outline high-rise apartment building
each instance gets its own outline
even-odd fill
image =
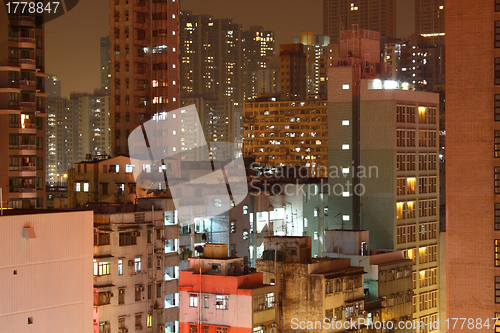
[[[445,0],[415,0],[415,34],[423,35],[430,38],[432,44],[444,45],[445,23],[445,12],[444,8]]]
[[[100,63],[101,83],[101,87],[100,89],[105,91],[109,94],[111,75],[110,67],[111,63],[111,58],[110,51],[111,45],[110,38],[111,37],[107,36],[100,39]]]
[[[439,301],[427,303],[429,291],[439,291],[439,281],[429,286],[425,280],[416,281],[428,271],[439,267],[439,159],[438,122],[439,95],[426,92],[403,90],[393,81],[372,80],[362,79],[356,85],[357,68],[335,63],[329,74],[335,80],[329,80],[329,161],[343,171],[341,175],[330,178],[330,187],[333,192],[330,196],[329,208],[334,216],[339,214],[334,227],[358,230],[365,229],[370,231],[372,248],[403,250],[407,258],[413,259],[414,301],[416,309],[414,319],[429,321],[439,314]]]
[[[75,129],[78,109],[77,108],[78,105],[76,100],[63,98],[48,98],[46,109],[48,117],[47,122],[46,158],[47,160],[46,165],[47,183],[65,182],[64,174],[67,174],[67,170],[73,167],[73,163],[77,162],[77,145],[79,141],[78,133]],[[81,134],[82,134],[88,135],[88,132]]]
[[[242,36],[242,46],[243,50],[242,55],[242,77],[243,101],[249,101],[257,97],[259,93],[257,86],[257,71],[268,68],[269,67],[270,59],[274,54],[275,47],[274,34],[272,31],[265,31],[261,26],[251,26],[249,30],[243,31]]]
[[[62,84],[61,82],[55,74],[49,74],[45,79],[46,94],[47,92],[48,94],[47,98],[60,98],[61,96],[61,92]]]
[[[308,171],[312,177],[326,177],[328,162],[327,149],[328,135],[327,102],[312,100],[291,102],[291,101],[257,101],[250,103],[245,103],[244,116],[244,157],[254,157],[255,161],[265,166],[286,166],[301,167]]]
[[[446,21],[446,107],[446,200],[447,318],[466,316],[485,323],[487,318],[500,318],[500,219],[500,157],[498,144],[500,136],[500,3],[496,1],[478,1],[473,3],[465,0],[445,1]],[[499,330],[500,322],[490,319],[491,330]],[[450,331],[455,332],[466,331],[464,326]]]
[[[360,29],[363,29],[380,32],[382,38],[392,38],[396,37],[396,0],[354,0],[350,1],[328,0],[323,0],[323,35],[330,37],[331,43],[335,44],[339,42],[340,38],[340,31],[349,29],[353,25],[358,25]]]
[[[185,127],[183,134],[184,140],[200,140],[204,135],[203,139],[210,145],[209,151],[210,157],[214,160],[229,161],[233,159],[234,155],[234,150],[230,149],[217,149],[217,142],[236,142],[235,131],[235,120],[234,103],[228,98],[220,100],[200,97],[201,98],[182,98],[182,104],[186,106],[194,104],[197,110],[199,119],[184,119],[185,115],[181,114]],[[206,152],[199,150],[188,150],[184,152],[185,160],[200,161]],[[194,146],[197,141],[192,141],[192,143],[185,142],[187,146]],[[199,133],[188,133],[193,130],[203,130]],[[201,126],[194,125],[199,121]]]
[[[152,118],[154,114],[171,111],[180,107],[180,96],[179,31],[179,1],[149,1],[141,0],[137,1],[109,0],[110,5],[111,79],[110,87],[111,93],[111,127],[113,135],[111,143],[113,155],[129,153],[128,138],[130,133],[138,126]],[[173,116],[171,122],[179,123]]]
[[[242,31],[241,25],[236,23],[229,19],[214,19],[209,15],[193,15],[189,10],[181,13],[181,46],[181,91],[183,97],[195,97],[213,95],[217,98],[229,98],[237,105],[241,105],[242,99],[241,79]]]
[[[306,73],[307,59],[304,45],[300,44],[280,44],[280,93],[285,100],[296,100],[298,101],[307,99],[307,84]]]
[[[181,92],[183,97],[189,98],[212,95],[218,99],[228,98],[232,100],[235,106],[242,106],[243,102],[257,97],[257,70],[268,68],[270,58],[274,53],[274,33],[259,26],[251,26],[249,30],[243,31],[241,25],[233,22],[229,19],[215,19],[210,15],[194,15],[189,11],[182,11],[181,17]]]
[[[110,102],[110,97],[104,90],[96,90],[94,94],[86,93],[71,93],[70,98],[48,98],[47,105],[48,122],[47,129],[47,182],[66,182],[64,177],[69,169],[73,168],[74,164],[89,158],[89,156],[95,157],[109,155],[111,154]]]
[[[0,50],[0,156],[4,157],[0,163],[0,187],[2,188],[4,205],[13,208],[43,208],[45,195],[45,129],[46,125],[45,112],[45,68],[43,15],[33,14],[15,14],[9,15],[3,9],[0,13],[0,38],[2,46]]]
[[[321,95],[326,96],[327,90],[327,81],[328,55],[328,46],[330,43],[330,36],[325,36],[315,35],[313,31],[308,32],[302,32],[301,38],[295,41],[304,45],[306,56],[306,73],[307,95]]]
[[[338,175],[330,176],[329,210],[332,215],[339,215],[334,224],[336,229],[370,230],[370,249],[392,249],[405,251],[406,258],[413,259],[414,300],[417,304],[414,319],[429,321],[439,314],[439,299],[434,302],[428,302],[429,291],[439,291],[439,281],[431,285],[424,281],[417,281],[420,276],[427,275],[429,270],[439,268],[439,94],[410,90],[409,85],[401,85],[395,81],[383,80],[384,76],[368,70],[373,65],[378,66],[376,56],[368,64],[363,55],[379,43],[375,39],[361,41],[358,56],[333,60],[329,72],[328,148],[329,168],[340,171]],[[355,48],[358,43],[352,39],[349,43]],[[347,55],[357,53],[348,50]],[[361,36],[366,34],[361,30]]]
[[[438,92],[444,90],[445,68],[445,58],[444,45],[435,45],[431,38],[413,34],[405,41],[400,44],[400,48],[399,59],[395,59],[397,68],[397,79],[403,82],[407,82],[414,85],[417,90]]]
[[[76,124],[75,129],[77,132],[75,145],[77,146],[72,148],[75,152],[74,163],[84,160],[88,154],[95,156],[111,155],[111,143],[112,139],[110,121],[110,96],[96,91],[96,94],[72,94],[72,99],[77,103]]]

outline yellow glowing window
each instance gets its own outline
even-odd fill
[[[419,123],[426,123],[427,117],[427,108],[425,107],[418,107],[419,117]]]
[[[414,178],[407,178],[407,194],[415,194],[415,183],[416,179]]]
[[[152,327],[152,316],[149,312],[148,314],[147,319],[147,327]]]
[[[398,202],[397,205],[397,217],[398,221],[400,219],[404,219],[404,213],[403,215],[404,209],[403,211],[404,203],[402,202]]]
[[[415,216],[415,203],[414,201],[410,201],[406,203],[407,207],[407,213],[408,211],[407,217],[410,218],[414,218]]]

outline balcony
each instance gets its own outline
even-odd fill
[[[36,83],[34,80],[21,80],[20,83],[21,81],[21,86],[24,87],[35,87]]]
[[[18,169],[21,171],[36,171],[36,166],[22,166]]]
[[[36,150],[36,145],[20,145],[19,149],[22,150]]]
[[[36,68],[36,64],[34,59],[20,59],[19,62],[22,69],[26,69],[35,70]]]
[[[19,37],[18,40],[18,46],[21,48],[25,48],[34,49],[35,47],[35,38],[27,37]]]
[[[20,193],[32,193],[36,192],[36,188],[32,187],[23,187],[25,188],[20,187],[19,190]]]
[[[35,18],[31,16],[19,16],[18,19],[18,26],[24,26],[31,27],[35,27]]]
[[[21,102],[19,103],[22,108],[34,108],[36,104],[34,103],[36,102]]]

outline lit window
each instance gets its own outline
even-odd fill
[[[198,307],[198,295],[194,294],[191,294],[189,298],[189,306],[192,307]]]
[[[217,295],[216,296],[216,309],[228,310],[228,302],[229,296]]]
[[[343,120],[342,123],[343,126],[349,126],[350,122],[349,120]]]
[[[128,173],[132,173],[133,171],[133,167],[134,169],[135,165],[131,165],[127,164],[125,168],[125,172]]]
[[[303,222],[304,220],[304,227],[308,227],[308,218],[306,217],[305,216]]]
[[[342,150],[349,150],[349,144],[343,144],[342,146]]]
[[[243,214],[246,215],[248,214],[248,207],[249,206],[245,205],[243,207]]]
[[[75,183],[75,190],[76,192],[80,192],[81,190],[81,184],[79,183]]]
[[[108,262],[98,262],[94,260],[94,276],[98,276],[109,275],[110,273],[110,263]]]
[[[119,259],[118,262],[118,273],[119,275],[123,275],[123,260]]]
[[[134,265],[135,273],[139,273],[141,270],[141,258],[135,258],[134,263]]]
[[[343,87],[343,90],[349,90],[350,88],[349,84],[345,84],[341,87]]]
[[[89,183],[84,183],[83,186],[83,192],[89,192]]]
[[[350,171],[348,167],[344,167],[346,168],[342,168],[342,173],[344,174],[348,174]]]
[[[344,191],[343,193],[342,191],[342,196],[345,197],[349,197],[349,192],[348,191]]]

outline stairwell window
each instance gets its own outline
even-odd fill
[[[500,21],[495,21],[495,48],[499,48],[500,46]]]
[[[500,303],[500,276],[495,276],[495,303]]]
[[[494,170],[495,189],[495,194],[500,194],[500,167],[495,167]]]
[[[496,239],[494,244],[495,246],[495,265],[496,267],[500,267],[500,240],[498,239]]]
[[[494,78],[494,84],[496,85],[500,85],[500,57],[496,57],[495,59]],[[498,29],[500,29],[500,27],[495,28]],[[500,43],[500,40],[499,42],[496,43]],[[499,22],[500,22],[500,21],[496,21]],[[497,47],[499,47],[498,45]]]

